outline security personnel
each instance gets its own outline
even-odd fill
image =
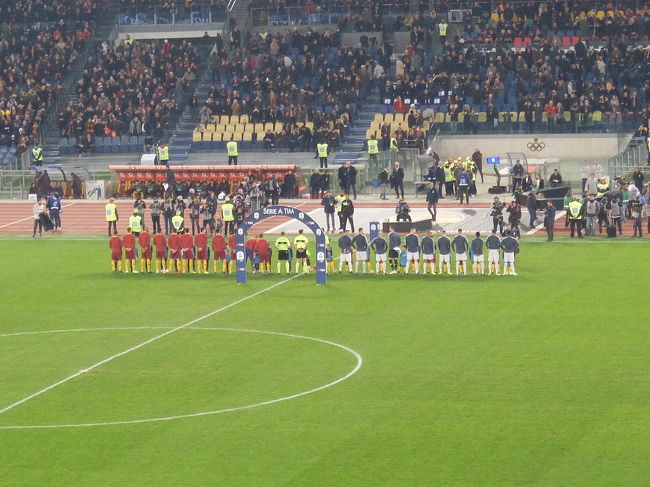
[[[124,44],[127,48],[131,47],[133,43],[133,39],[127,33],[126,37],[123,42],[124,42]]]
[[[229,197],[226,197],[225,202],[221,207],[222,211],[222,220],[224,224],[224,235],[234,234],[234,222],[235,218],[234,213],[234,206],[231,202]]]
[[[390,153],[395,155],[391,158],[392,161],[390,162],[395,162],[396,159],[397,154],[399,150],[399,149],[396,138],[391,136],[389,150],[392,152]]]
[[[570,228],[570,237],[573,238],[574,236],[576,226],[577,228],[578,237],[582,239],[582,231],[581,231],[583,216],[583,204],[579,201],[578,196],[573,196],[572,201],[568,204],[568,209]]]
[[[281,262],[285,262],[286,271],[287,275],[290,274],[289,252],[290,246],[291,248],[290,240],[285,236],[285,232],[281,232],[281,236],[275,241],[275,246],[278,251],[277,264],[277,271],[279,275],[281,272]]]
[[[117,209],[114,198],[110,198],[108,203],[105,206],[105,217],[108,224],[108,233],[109,237],[117,233],[116,223],[119,219]],[[111,231],[111,226],[113,229],[113,233]]]
[[[158,160],[158,164],[161,165],[168,165],[169,163],[169,149],[165,142],[162,142],[159,146],[157,150]]]
[[[228,165],[237,165],[238,149],[238,144],[234,140],[234,135],[231,135],[231,139],[226,145],[227,152],[228,156]]]
[[[596,198],[599,202],[602,199],[604,195],[608,193],[610,188],[606,181],[607,180],[603,177],[602,177],[597,184],[597,189]]]
[[[328,168],[328,145],[325,141],[317,144],[317,155],[319,159],[320,168]]]
[[[377,163],[377,155],[379,151],[378,146],[378,141],[376,138],[376,134],[373,134],[371,139],[368,140],[367,145],[368,149],[369,159]]]
[[[442,45],[446,45],[446,41],[448,25],[443,19],[438,25],[439,36],[440,42]]]
[[[184,229],[184,219],[180,211],[176,211],[176,213],[172,218],[172,226],[174,233],[180,234]]]
[[[137,209],[138,208],[134,209],[133,215],[129,217],[129,226],[134,236],[138,237],[142,229],[142,218]]]
[[[38,146],[33,146],[32,151],[33,165],[38,166],[42,166],[44,158],[43,155],[43,151],[42,147]]]
[[[303,229],[299,229],[299,234],[295,237],[294,241],[294,245],[296,249],[296,263],[295,272],[296,274],[300,272],[300,267],[301,263],[304,264],[304,273],[307,274],[309,273],[309,267],[307,251],[308,241],[307,237],[303,233]]]

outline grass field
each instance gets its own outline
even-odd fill
[[[0,410],[97,363],[237,301],[243,301],[90,370],[0,414],[0,485],[5,486],[162,486],[229,486],[646,485],[650,476],[650,359],[650,332],[646,315],[648,252],[647,241],[559,241],[551,245],[530,238],[523,243],[515,277],[330,276],[327,286],[316,286],[313,275],[287,280],[286,276],[249,276],[248,284],[239,286],[222,275],[117,275],[110,272],[109,251],[105,240],[53,240],[0,239],[3,284],[0,311]],[[174,420],[98,426],[10,430],[8,426],[61,425],[135,421],[233,409],[237,410]],[[288,397],[331,384],[353,372],[359,363],[354,351],[363,356],[363,365],[347,379],[310,394],[249,409],[237,408]],[[87,330],[55,333],[13,334],[54,330]]]

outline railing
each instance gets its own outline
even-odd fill
[[[633,138],[630,143],[624,151],[616,156],[609,159],[608,162],[608,171],[610,176],[617,176],[632,171],[635,167],[644,166],[647,164],[648,158],[648,150],[645,143],[645,139],[641,137],[637,138]]]
[[[250,22],[252,26],[283,26],[329,24],[337,24],[341,18],[347,15],[358,15],[369,9],[381,16],[386,16],[404,14],[427,14],[435,7],[439,14],[441,8],[447,11],[447,4],[431,1],[429,2],[418,2],[412,5],[412,2],[388,3],[381,2],[374,4],[351,6],[326,5],[316,2],[310,6],[252,8],[250,12]],[[465,5],[465,3],[458,3],[458,5]]]
[[[152,6],[147,6],[137,5],[131,9],[120,12],[120,25],[164,25],[187,24],[205,24],[225,22],[229,12],[234,6],[236,2],[231,0],[227,7],[207,4],[203,5],[179,6],[174,7]]]

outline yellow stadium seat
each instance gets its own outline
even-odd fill
[[[458,116],[458,122],[460,123],[464,122],[465,114],[463,113],[459,113]]]
[[[207,124],[205,130],[208,132],[214,132],[216,130],[216,126],[213,124]]]
[[[221,133],[207,133],[207,131],[204,135],[203,141],[208,142],[213,141],[217,142],[221,141]]]
[[[230,123],[229,122],[230,117],[226,115],[222,115],[221,117],[220,115],[220,119],[219,123],[222,125],[226,125]]]
[[[238,132],[243,133],[245,130],[245,124],[241,124],[241,123],[236,125],[236,129],[235,132]]]
[[[276,122],[274,128],[275,132],[277,133],[281,132],[283,128],[283,124],[280,122]]]
[[[246,124],[249,122],[249,116],[247,115],[240,115],[239,119],[239,123]]]
[[[431,126],[431,122],[427,120],[423,122],[423,129],[424,131],[428,131],[429,130]]]
[[[517,122],[518,118],[518,113],[513,111],[514,112],[510,112],[510,120],[513,122]]]
[[[239,115],[232,115],[230,118],[230,124],[238,124],[239,122]]]
[[[548,116],[546,112],[542,112],[542,122],[548,122]]]
[[[224,132],[225,133],[221,134],[222,138],[219,140],[226,141],[230,141],[231,137],[233,134],[230,132]],[[220,134],[214,134],[218,136]],[[213,139],[214,141],[214,138]]]
[[[194,130],[192,136],[192,141],[194,142],[198,142],[202,141],[202,132],[198,130]]]
[[[438,112],[435,114],[434,123],[441,124],[439,123],[444,123],[445,119],[445,114],[441,112]]]
[[[230,124],[226,126],[226,131],[229,132],[236,132],[237,128],[238,127],[234,124]]]
[[[608,11],[607,12],[607,16],[611,18],[615,18],[616,14],[614,11],[610,10]]]
[[[522,111],[518,113],[518,122],[525,122],[525,112]]]
[[[373,121],[378,122],[382,122],[384,118],[384,115],[381,113],[376,113]]]
[[[249,123],[248,122],[245,126],[244,124],[244,133],[253,133],[254,131],[254,125]]]
[[[499,14],[495,12],[491,14],[491,20],[495,22],[499,22]]]
[[[451,114],[446,112],[444,121],[448,123],[452,122],[451,121]]]
[[[212,118],[211,119],[212,123],[217,124],[219,123],[220,117],[218,115],[214,115],[210,117]]]
[[[384,115],[384,121],[390,123],[394,121],[394,114],[390,113],[388,113]]]
[[[478,115],[477,119],[478,123],[485,123],[487,120],[486,112],[479,112]]]
[[[566,122],[570,122],[571,120],[571,112],[569,111],[565,111],[563,115],[564,117],[564,121]]]
[[[233,136],[233,140],[238,142],[241,141],[242,141],[243,134],[241,133],[234,133]]]
[[[264,131],[270,130],[273,131],[274,129],[274,127],[272,123],[269,122],[264,124]]]
[[[405,119],[404,114],[398,113],[400,114],[394,114],[394,121],[397,122],[403,122]]]
[[[602,112],[600,111],[594,111],[592,117],[593,122],[601,122],[602,120]]]
[[[206,124],[198,124],[196,130],[198,130],[202,132],[206,130]]]
[[[244,141],[248,142],[252,141],[252,137],[253,133],[251,132],[244,132],[242,135],[242,141]]]
[[[255,132],[256,136],[256,140],[259,141],[263,140],[263,139],[265,136],[265,132],[263,131],[259,131]]]
[[[255,125],[254,123],[254,132],[263,132],[264,130],[264,124],[260,123],[256,123]]]
[[[599,10],[598,12],[597,10],[596,16],[599,20],[603,20],[604,19],[606,14],[605,13],[603,10]]]
[[[313,131],[313,127],[314,128],[313,122],[306,122],[306,127]]]

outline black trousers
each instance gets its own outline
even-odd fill
[[[116,225],[117,221],[108,221],[108,234],[110,237],[114,233],[117,233],[117,229]],[[111,232],[111,226],[113,229],[113,233]]]
[[[320,168],[328,168],[328,158],[326,157],[319,157]]]
[[[548,240],[551,241],[553,240],[554,236],[554,227],[550,226],[551,227],[546,227],[546,231]]]
[[[237,165],[237,157],[239,156],[229,156],[228,159],[228,165]]]
[[[155,233],[160,233],[161,231],[160,216],[158,215],[152,215],[152,231],[155,235]]]
[[[503,234],[504,223],[502,218],[493,218],[493,231],[497,231],[497,227],[499,231],[499,233]]]
[[[571,219],[570,220],[570,237],[574,237],[575,231],[577,228],[577,233],[579,237],[582,237],[582,224],[581,220]]]
[[[350,229],[353,233],[355,227],[354,226],[353,217],[351,216],[342,216],[341,222],[343,231],[347,230],[346,229],[347,222],[349,221],[350,225]]]
[[[404,199],[404,189],[403,182],[395,182],[395,186],[394,187],[397,199],[398,198],[400,198],[400,192],[401,194],[401,198]]]

